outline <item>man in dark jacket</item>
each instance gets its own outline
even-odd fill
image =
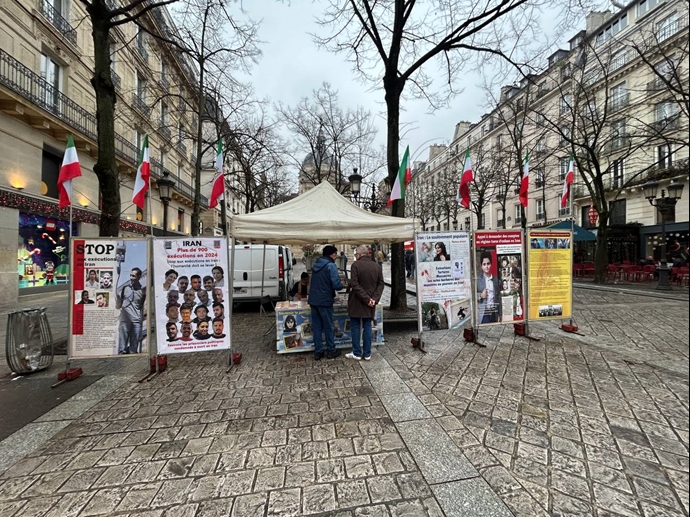
[[[370,360],[371,356],[372,336],[372,319],[375,315],[375,307],[382,295],[384,287],[384,281],[381,269],[369,254],[365,245],[359,245],[355,251],[356,260],[351,267],[350,290],[348,301],[348,314],[350,318],[353,348],[351,353],[345,354],[348,358],[358,360]],[[363,329],[362,336],[363,351],[360,347],[360,329]]]
[[[326,357],[333,358],[340,356],[340,351],[336,350],[334,341],[333,308],[335,291],[343,289],[334,260],[338,256],[337,248],[329,244],[323,248],[322,256],[316,260],[312,268],[312,275],[308,297],[308,302],[311,308],[311,314],[314,334],[315,359],[320,360],[324,355],[322,336],[322,331],[325,335],[326,343]]]

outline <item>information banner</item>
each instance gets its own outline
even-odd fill
[[[570,231],[540,231],[534,230],[529,232],[529,320],[540,320],[570,318],[572,314],[572,255],[571,250],[572,236]]]
[[[169,354],[230,349],[230,331],[229,310],[226,314],[226,302],[229,298],[225,275],[228,262],[228,242],[226,237],[193,238],[186,237],[177,239],[159,238],[153,240],[154,268],[153,284],[155,295],[155,314],[158,354]]]
[[[149,332],[147,316],[147,287],[149,256],[149,248],[147,239],[125,239],[94,238],[90,239],[74,239],[72,243],[71,286],[71,306],[69,338],[70,356],[74,358],[88,358],[148,353],[147,339]]]
[[[277,341],[276,348],[278,353],[288,353],[314,350],[313,331],[310,305],[305,301],[281,301],[276,304],[276,329]],[[333,308],[335,337],[334,339],[336,348],[350,348],[352,344],[350,321],[347,310],[347,302],[336,302]],[[378,303],[375,307],[375,316],[373,326],[372,343],[383,343],[383,306]]]
[[[470,237],[468,232],[438,233],[416,233],[415,240],[415,252],[417,256],[418,293],[422,314],[423,330],[436,330],[460,327],[471,318],[471,286]]]
[[[475,302],[478,325],[488,325],[520,322],[524,320],[524,291],[522,279],[523,260],[522,255],[522,230],[507,230],[505,231],[475,231],[474,236],[475,260],[476,267]]]

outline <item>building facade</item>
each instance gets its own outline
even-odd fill
[[[68,281],[69,235],[85,237],[98,235],[99,205],[98,179],[92,170],[98,155],[94,92],[90,82],[94,68],[91,26],[82,3],[53,0],[35,0],[31,2],[11,0],[0,4],[0,202],[0,288],[10,302],[20,294],[44,288],[47,261],[55,266],[57,286]],[[165,8],[156,8],[140,18],[147,31],[140,30],[134,23],[120,24],[111,30],[111,69],[117,97],[115,131],[116,152],[122,201],[120,235],[124,237],[152,234],[189,234],[194,191],[192,185],[196,144],[190,136],[195,134],[194,83],[192,69],[177,52],[149,34],[161,34],[175,26]],[[69,133],[74,135],[83,176],[73,181],[73,225],[70,233],[68,209],[57,209],[57,178]],[[132,204],[132,190],[144,135],[149,136],[152,177],[150,196],[143,211]],[[156,179],[168,175],[176,183],[166,214],[156,188]]]
[[[673,181],[685,184],[682,197],[667,218],[668,243],[674,248],[688,246],[688,22],[688,3],[677,0],[635,0],[617,12],[598,12],[588,15],[585,28],[569,41],[569,48],[552,53],[543,73],[527,76],[518,84],[504,86],[492,101],[494,108],[474,124],[458,123],[451,144],[441,151],[432,147],[424,171],[415,178],[416,195],[408,202],[413,213],[424,221],[427,230],[492,228],[545,227],[571,217],[579,225],[594,230],[588,215],[594,199],[604,199],[608,220],[609,261],[632,260],[651,255],[659,259],[661,214],[645,200],[641,186],[649,180],[659,181],[661,190]],[[472,189],[472,209],[468,211],[458,205],[455,198],[466,150],[470,150],[475,179]],[[570,155],[575,156],[576,168],[571,203],[562,208],[560,201]],[[520,176],[528,152],[530,179],[528,206],[523,210],[518,197]]]

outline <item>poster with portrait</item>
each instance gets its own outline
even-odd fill
[[[90,238],[72,240],[71,288],[71,301],[69,338],[70,356],[76,358],[87,358],[142,354],[148,354],[148,337],[149,333],[147,287],[149,256],[149,242],[145,239]]]
[[[154,272],[153,281],[155,300],[156,338],[158,354],[169,354],[230,349],[230,320],[227,308],[228,292],[226,278],[228,259],[228,243],[225,237],[201,237],[167,238],[153,239]]]
[[[475,290],[474,294],[475,300],[476,320],[478,325],[490,325],[522,322],[524,318],[524,309],[523,262],[522,249],[523,243],[521,230],[507,230],[503,231],[475,231],[474,236],[474,242],[476,274]]]
[[[570,318],[572,314],[572,255],[571,250],[572,236],[570,231],[531,230],[528,235],[529,271],[529,320],[541,320]]]
[[[467,232],[440,233],[436,232],[416,233],[415,240],[415,249],[417,264],[416,270],[418,291],[418,303],[421,307],[423,330],[436,330],[460,327],[471,318],[471,309],[472,291],[471,287],[470,236]]]
[[[277,353],[288,353],[314,350],[314,337],[310,306],[305,300],[297,301],[281,301],[276,304],[276,336],[277,340],[276,347]],[[342,299],[334,304],[333,310],[334,340],[336,348],[352,348],[352,336],[346,301]],[[384,342],[383,329],[383,305],[377,304],[375,308],[375,316],[372,322],[372,344],[380,344]],[[325,346],[325,338],[323,342]]]

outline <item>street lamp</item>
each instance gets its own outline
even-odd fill
[[[361,189],[362,176],[358,174],[358,170],[355,166],[353,169],[353,174],[348,177],[350,185],[350,190],[355,201],[355,204],[359,205],[359,196]]]
[[[172,191],[175,185],[174,180],[170,179],[168,171],[164,169],[163,173],[163,177],[158,179],[157,182],[160,198],[163,204],[163,235],[167,237],[168,229],[167,225],[168,215],[168,206],[172,196]]]
[[[666,232],[666,220],[668,216],[674,208],[677,202],[681,198],[684,184],[673,182],[668,185],[668,198],[664,189],[661,189],[661,197],[656,198],[659,185],[657,182],[651,181],[646,183],[642,186],[645,197],[652,206],[656,207],[661,215],[662,230],[661,243],[661,254],[659,272],[659,280],[656,289],[661,290],[671,290],[672,288],[669,282],[669,270],[667,261]]]

